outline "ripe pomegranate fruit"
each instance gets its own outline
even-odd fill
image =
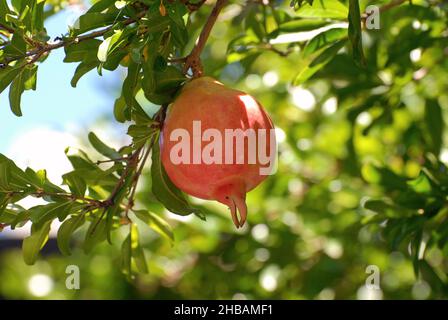
[[[243,92],[225,87],[223,84],[209,77],[201,77],[192,80],[185,85],[176,99],[169,107],[160,139],[161,159],[168,176],[177,187],[189,195],[208,200],[216,200],[230,207],[233,222],[237,228],[242,227],[247,219],[246,193],[261,183],[269,173],[262,172],[268,165],[272,168],[276,146],[274,128],[271,120],[260,104],[255,99]]]

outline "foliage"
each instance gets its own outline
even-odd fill
[[[235,234],[224,222],[225,211],[213,204],[193,203],[168,180],[158,158],[157,143],[166,108],[196,66],[185,65],[194,50],[195,42],[213,5],[184,1],[96,1],[63,36],[51,41],[45,30],[45,19],[64,7],[64,1],[12,1],[11,6],[0,0],[0,92],[8,88],[11,111],[21,116],[21,96],[25,90],[35,90],[39,66],[53,50],[65,50],[65,63],[79,63],[71,83],[74,88],[87,72],[122,69],[128,70],[120,94],[113,107],[114,120],[127,123],[133,143],[118,150],[108,147],[93,133],[88,134],[90,143],[105,160],[95,161],[83,151],[66,149],[74,170],[64,175],[64,186],[57,186],[48,180],[44,171],[22,170],[6,157],[0,156],[0,224],[16,229],[28,221],[32,221],[32,233],[23,243],[25,262],[34,263],[40,250],[46,243],[51,222],[56,219],[63,222],[58,232],[58,245],[62,253],[71,254],[70,237],[79,229],[84,230],[83,251],[90,253],[98,243],[121,239],[121,270],[130,278],[136,271],[153,273],[142,278],[153,291],[154,282],[170,285],[170,281],[183,281],[178,290],[151,294],[160,296],[230,298],[234,292],[243,292],[250,297],[315,298],[330,287],[337,297],[352,297],[364,279],[365,265],[376,264],[404,284],[399,288],[391,284],[383,289],[387,296],[400,297],[400,290],[408,292],[416,278],[430,285],[433,297],[447,297],[448,212],[446,204],[448,172],[446,168],[445,123],[448,105],[447,22],[447,6],[441,1],[387,2],[365,1],[252,1],[232,3],[216,26],[217,37],[211,36],[202,56],[205,72],[231,85],[252,92],[268,109],[277,127],[287,134],[280,146],[279,172],[248,196],[252,239],[245,230]],[[382,5],[380,30],[365,29],[365,9],[368,4]],[[163,219],[164,208],[181,215],[194,214],[208,222],[174,223],[174,231]],[[155,242],[141,240],[143,223],[174,244],[174,248]],[[163,256],[182,266],[183,280],[176,279],[176,272],[164,270]],[[47,204],[25,209],[16,203],[27,197],[43,198]],[[277,279],[275,290],[264,289],[256,281],[269,275]],[[398,250],[410,258],[414,275],[406,262],[386,259]],[[307,108],[307,100],[299,94],[306,88],[318,102]],[[204,288],[205,281],[217,283],[220,292]],[[141,175],[151,183],[136,191]],[[294,34],[317,30],[304,40]],[[281,81],[269,82],[269,75],[278,74]],[[151,170],[143,170],[152,152]],[[258,73],[266,76],[265,84],[260,87]],[[263,238],[259,231],[267,226],[270,232]],[[116,230],[128,226],[125,237]]]

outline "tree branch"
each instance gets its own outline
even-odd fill
[[[153,147],[156,142],[156,135],[152,135],[149,139],[149,145],[144,153],[142,158],[139,162],[140,165],[134,175],[130,190],[131,190],[128,199],[128,204],[126,208],[126,217],[129,210],[133,208],[135,200],[135,195],[138,183],[144,167],[148,159],[150,154]],[[157,112],[153,117],[153,119],[158,125],[158,130],[161,131],[163,127],[164,119],[165,121],[166,111],[169,105],[165,104],[160,107],[160,108]]]
[[[3,67],[14,61],[17,61],[31,56],[30,64],[36,62],[41,56],[49,53],[50,51],[61,48],[84,41],[102,36],[113,28],[113,25],[109,26],[104,29],[96,31],[83,35],[73,38],[69,38],[63,39],[53,43],[46,43],[39,46],[27,52],[23,55],[18,57],[13,57],[0,62],[0,66]],[[139,12],[135,18],[128,18],[122,22],[126,26],[138,21],[145,16],[147,10]]]
[[[410,1],[408,0],[394,0],[389,3],[384,5],[379,8],[380,12],[383,12],[400,5],[405,2]]]
[[[128,204],[126,207],[126,216],[128,215],[128,211],[132,209],[135,203],[135,195],[138,183],[144,167],[151,152],[153,146],[155,142],[155,138],[154,134],[151,138],[151,139],[150,143],[143,156],[140,162],[140,165],[136,171],[133,177],[133,180],[131,185],[130,192],[128,199]]]
[[[41,198],[46,196],[53,197],[57,197],[66,198],[67,200],[78,201],[82,201],[99,207],[103,205],[101,201],[85,197],[79,196],[69,193],[50,193],[42,191],[36,191],[38,192],[28,193],[26,194],[37,198]],[[9,197],[26,193],[25,191],[0,191],[0,193],[6,193]]]
[[[106,205],[106,207],[113,206],[115,203],[115,199],[118,194],[123,186],[124,186],[127,176],[138,166],[139,161],[139,157],[143,147],[140,147],[131,154],[127,159],[127,165],[125,169],[121,175],[119,180],[107,200],[103,201]]]
[[[209,16],[202,30],[195,46],[191,52],[186,58],[184,69],[185,74],[191,67],[193,73],[193,77],[198,77],[203,74],[203,70],[202,65],[200,59],[200,55],[204,48],[211,31],[217,19],[220,12],[227,2],[227,0],[217,0],[215,6]]]

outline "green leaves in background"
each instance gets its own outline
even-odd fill
[[[413,248],[412,253],[414,257],[414,265],[415,273],[419,274],[422,259],[424,259],[424,253],[422,254],[420,248],[424,240],[422,236],[425,229],[425,225],[438,224],[442,221],[446,220],[446,210],[443,209],[448,192],[442,190],[440,183],[435,177],[436,173],[431,169],[426,167],[420,172],[419,176],[414,179],[406,181],[406,179],[396,175],[384,168],[379,168],[375,169],[378,175],[374,180],[385,188],[392,190],[391,196],[383,200],[375,199],[366,201],[363,207],[377,213],[373,220],[366,220],[371,223],[379,221],[388,221],[384,228],[383,232],[391,246],[395,251],[407,240]],[[448,236],[448,230],[442,229],[431,232],[435,238],[443,238]],[[372,179],[374,175],[368,173],[364,170],[367,179]]]
[[[345,44],[346,42],[347,33],[346,29],[340,28],[332,28],[317,35],[308,42],[302,52],[299,63],[299,71],[295,78],[293,83],[296,85],[300,85],[306,81],[318,71],[331,61],[334,57]]]
[[[283,23],[279,24],[277,31],[273,31],[279,33],[299,32],[308,31],[320,28],[329,24],[330,24],[330,21],[317,19],[308,19],[304,18],[302,19],[295,19],[287,21]]]
[[[168,240],[172,242],[174,241],[174,235],[172,230],[170,226],[167,222],[157,215],[151,212],[144,210],[135,210],[133,211],[137,218],[138,218],[146,224],[152,229]]]
[[[441,107],[437,100],[433,99],[428,99],[426,102],[424,116],[428,142],[430,149],[434,155],[439,156],[440,152],[443,145],[443,133],[445,128],[445,124]]]
[[[338,0],[334,0],[328,1],[319,0],[317,1],[312,1],[311,5],[308,3],[303,5],[296,11],[296,15],[300,17],[313,18],[330,18],[340,20],[345,20],[348,14],[348,10],[346,6]]]

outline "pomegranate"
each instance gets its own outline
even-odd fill
[[[238,228],[243,226],[247,218],[246,193],[261,183],[272,171],[276,146],[274,128],[271,120],[260,104],[255,99],[243,92],[225,87],[223,84],[210,77],[201,77],[192,80],[185,85],[176,99],[169,107],[160,139],[161,159],[168,176],[177,187],[188,194],[202,199],[219,201],[229,207],[234,224]]]

